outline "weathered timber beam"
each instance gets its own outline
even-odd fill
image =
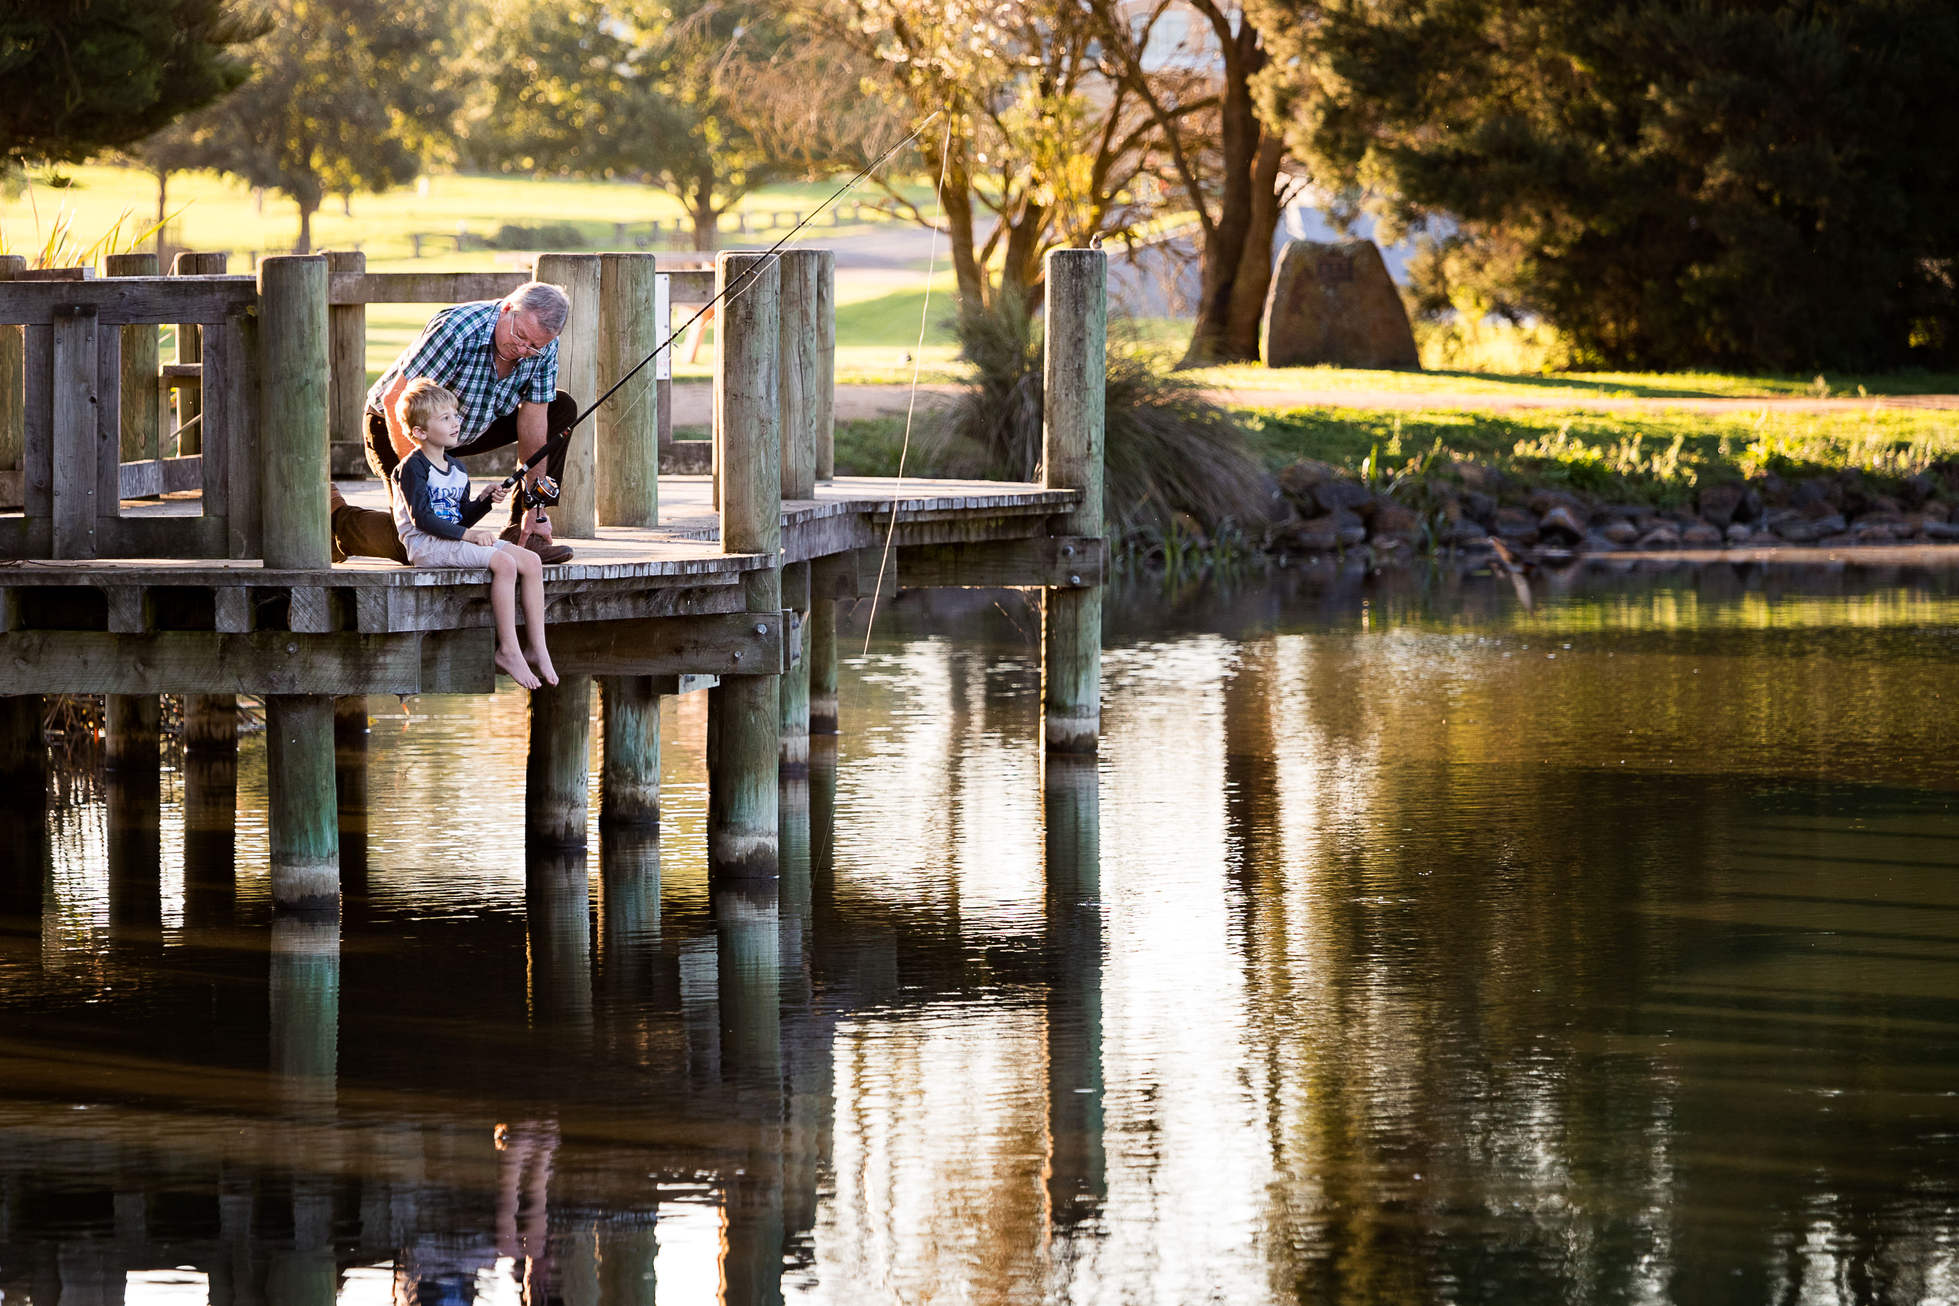
[[[189,363],[169,363],[161,365],[159,374],[166,388],[170,390],[189,390],[193,391],[201,389],[203,368],[201,361]]]
[[[562,593],[546,581],[547,619],[553,626],[570,623],[686,617],[738,612],[745,606],[741,587],[737,584],[653,588],[633,583]],[[357,624],[362,631],[414,631],[493,626],[488,583],[432,588],[362,588],[356,590]]]
[[[1077,588],[1105,583],[1107,547],[1099,537],[1049,537],[1045,538],[979,543],[913,546],[897,549],[897,568],[902,588],[962,587],[967,588],[1016,587]]]
[[[402,273],[337,273],[329,279],[328,304],[338,306],[379,303],[438,303],[449,304],[502,298],[530,279],[526,272],[437,273],[406,272]]]
[[[552,627],[550,634],[552,660],[561,672],[602,675],[780,675],[793,651],[786,614],[779,613],[736,613],[677,620],[591,622]]]
[[[0,322],[50,326],[59,307],[92,306],[100,325],[156,325],[182,323],[216,324],[256,303],[258,295],[255,278],[248,276],[203,276],[158,278],[119,278],[53,282],[0,281]]]
[[[202,460],[199,454],[187,457],[167,458],[121,463],[120,468],[120,497],[125,499],[154,497],[158,495],[200,489],[202,484]]]
[[[812,600],[867,597],[878,592],[881,569],[883,582],[882,595],[888,599],[896,590],[897,564],[895,552],[886,565],[881,546],[868,546],[810,560]]]
[[[493,634],[474,630],[425,635],[300,635],[278,632],[247,634],[178,632],[136,635],[59,631],[18,631],[0,635],[0,672],[11,692],[137,694],[171,693],[348,695],[373,693],[488,692],[494,685]]]

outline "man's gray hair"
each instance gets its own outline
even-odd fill
[[[569,312],[569,298],[559,286],[534,280],[519,286],[505,298],[512,311],[530,315],[540,330],[548,332],[554,337],[563,331]]]

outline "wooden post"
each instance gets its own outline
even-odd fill
[[[781,466],[781,497],[785,500],[812,499],[816,477],[819,407],[816,396],[819,379],[818,285],[822,251],[793,249],[780,255],[779,368],[778,396],[780,412]]]
[[[654,365],[648,362],[596,412],[596,523],[611,526],[652,526],[658,523],[658,397]],[[601,255],[601,318],[599,326],[599,368],[594,399],[614,385],[659,345],[666,331],[656,314],[657,278],[654,254],[610,253]]]
[[[1044,482],[1050,487],[1080,489],[1083,499],[1074,510],[1053,520],[1052,529],[1061,534],[1099,538],[1103,532],[1103,454],[1106,377],[1106,256],[1100,250],[1056,249],[1046,255],[1047,313],[1044,367]],[[1101,660],[1102,588],[1098,586],[1043,591],[1043,700],[1046,749],[1051,752],[1093,754],[1099,745]]]
[[[337,477],[365,477],[368,473],[365,450],[366,362],[366,306],[362,304],[330,305],[328,311],[329,367],[329,433],[331,473]],[[329,276],[342,273],[364,274],[367,268],[363,251],[327,251],[325,255]]]
[[[25,393],[25,368],[24,327],[10,324],[0,326],[0,473],[24,471]],[[17,255],[0,255],[0,281],[9,280],[25,269],[25,257]],[[0,493],[0,508],[19,507],[21,501],[17,494]]]
[[[265,698],[269,838],[273,905],[280,910],[337,913],[340,900],[333,734],[333,697],[325,695],[275,696]]]
[[[834,479],[834,436],[836,341],[835,284],[835,251],[825,250],[813,251],[819,258],[816,273],[816,302],[813,315],[817,336],[817,364],[812,390],[816,439],[815,480],[826,483]]]
[[[51,424],[53,441],[51,483],[53,555],[64,560],[96,557],[96,525],[100,431],[98,353],[100,341],[95,307],[83,305],[56,309],[52,333],[52,367]]]
[[[542,686],[530,694],[530,731],[525,800],[527,844],[541,848],[576,849],[586,845],[589,775],[591,675],[565,674],[558,686]]]
[[[44,795],[49,774],[49,758],[44,729],[44,703],[41,695],[0,695],[0,798],[18,798],[34,794]]]
[[[159,328],[154,325],[128,325],[121,328],[120,410],[120,456],[123,463],[158,459],[160,448],[161,405]],[[104,268],[108,277],[158,277],[159,261],[154,253],[107,255]]]
[[[780,416],[778,396],[779,268],[759,254],[729,251],[716,256],[717,289],[749,278],[743,290],[720,304],[714,398],[723,456],[716,470],[722,486],[721,529],[723,552],[763,554],[772,565],[743,574],[745,607],[761,624],[780,621],[781,581],[777,565],[781,543]],[[779,668],[752,675],[726,676],[709,692],[708,751],[709,782],[708,833],[710,873],[735,877],[773,877],[777,870],[777,758],[779,746]]]
[[[237,718],[236,698],[231,695],[185,695],[183,705],[183,739],[187,751],[195,753],[224,753],[236,758]]]
[[[332,563],[326,486],[329,475],[327,285],[327,265],[324,256],[269,256],[259,267],[260,427],[262,486],[262,551],[267,568],[326,569]]]
[[[658,827],[660,806],[660,702],[651,676],[604,676],[599,680],[603,723],[601,828]]]
[[[808,771],[812,686],[810,658],[805,654],[781,674],[779,697],[779,774],[784,777],[805,777]],[[810,606],[810,564],[805,561],[782,567],[782,604],[785,611],[792,611],[806,631]]]
[[[583,406],[592,403],[600,392],[601,256],[551,253],[538,256],[535,279],[560,286],[570,298],[570,312],[559,340],[558,386]],[[597,530],[595,419],[589,419],[578,427],[568,447],[561,485],[563,499],[551,513],[556,538],[592,538]]]
[[[837,735],[839,728],[837,685],[837,606],[834,598],[818,597],[812,600],[808,617],[803,626],[803,654],[809,677],[809,730],[812,735]]]
[[[155,695],[106,695],[105,700],[104,728],[105,740],[105,764],[108,769],[134,774],[156,772],[160,765],[160,699]]]
[[[177,424],[179,433],[175,453],[181,457],[200,453],[203,447],[202,424],[196,421],[203,409],[203,384],[200,376],[200,385],[177,391]],[[175,276],[224,275],[227,269],[228,255],[224,253],[205,253],[182,251],[174,257],[171,274]],[[176,328],[176,362],[180,364],[203,364],[203,329],[199,324],[179,323]]]

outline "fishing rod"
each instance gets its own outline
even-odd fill
[[[556,506],[562,495],[556,480],[546,474],[525,483],[524,476],[560,447],[583,421],[724,298],[740,294],[778,255],[783,246],[811,221],[924,131],[944,110],[934,111],[911,133],[878,156],[782,236],[749,269],[713,297],[585,409],[576,414],[568,425],[552,436],[494,489],[507,489],[523,484],[518,493],[524,509]],[[482,498],[489,498],[495,491],[487,488]]]

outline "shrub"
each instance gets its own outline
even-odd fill
[[[574,225],[561,223],[530,227],[513,224],[502,224],[490,242],[497,248],[508,250],[526,250],[555,251],[582,248],[585,242],[582,232]]]
[[[1109,343],[1105,408],[1105,512],[1112,536],[1162,532],[1185,516],[1209,534],[1232,525],[1251,534],[1261,533],[1275,490],[1239,419],[1204,397],[1197,385],[1172,370],[1118,326]],[[1024,304],[1006,299],[988,308],[963,307],[954,327],[963,357],[973,365],[976,380],[937,415],[932,459],[948,474],[1022,480],[1039,479],[1042,459],[1042,343],[1036,317]]]

